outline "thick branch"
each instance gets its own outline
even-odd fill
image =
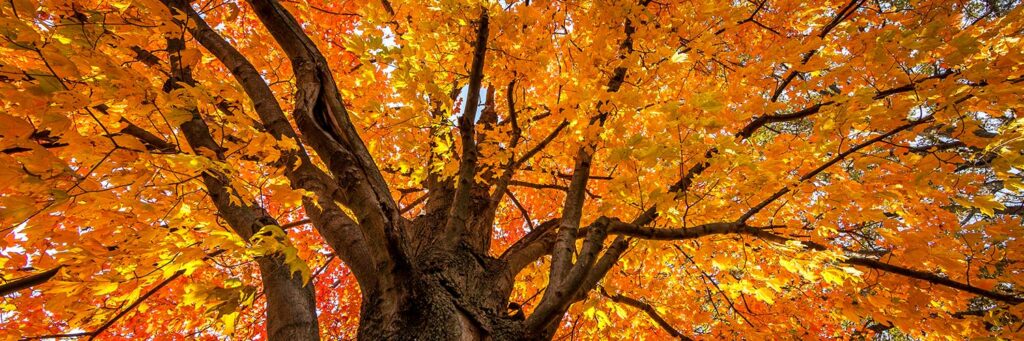
[[[406,257],[402,256],[399,225],[402,220],[397,206],[371,155],[363,143],[348,115],[325,58],[295,19],[276,1],[250,1],[257,16],[291,60],[296,81],[295,110],[293,115],[304,138],[326,164],[337,182],[333,184],[318,182],[313,178],[299,185],[321,185],[355,213],[361,231],[356,234],[343,232],[337,236],[362,236],[368,251],[358,256],[372,258],[374,271],[368,276],[383,277],[389,276],[395,266],[404,266]],[[377,287],[384,291],[394,284],[387,280],[387,284],[378,283],[365,289]],[[345,239],[331,244],[337,249],[352,239]],[[335,209],[335,204],[320,207]],[[330,216],[339,217],[343,215],[335,213]]]
[[[313,287],[302,282],[300,278],[292,276],[289,268],[280,254],[258,258],[263,287],[267,297],[267,334],[269,340],[319,340],[319,332]],[[233,188],[227,175],[218,170],[208,169],[201,174],[208,192],[218,211],[232,229],[244,239],[248,240],[265,226],[272,225],[281,225],[264,208],[243,203],[235,199],[237,190]],[[224,149],[217,144],[208,126],[193,104],[185,104],[181,109],[190,113],[192,117],[179,125],[192,150],[206,149],[213,152],[218,160],[225,161]],[[185,46],[184,40],[180,38],[168,38],[167,43],[172,75],[165,85],[164,91],[170,93],[177,91],[183,91],[185,86],[195,86],[196,82],[192,76],[190,66],[182,64],[181,53]]]
[[[549,275],[549,284],[539,304],[525,322],[527,330],[546,330],[554,322],[560,320],[562,315],[574,301],[573,299],[596,261],[608,232],[608,225],[610,221],[605,217],[592,224],[589,230],[575,262],[567,269],[561,270],[567,272],[556,277],[554,272]],[[554,266],[554,252],[557,252],[567,234],[565,225],[560,223],[559,238],[553,250],[552,269]],[[575,244],[574,238],[570,243]],[[561,221],[565,221],[564,217]]]
[[[922,271],[885,263],[875,259],[860,257],[852,257],[842,261],[848,264],[862,266],[920,280],[954,289],[971,293],[998,301],[1011,304],[1017,304],[1024,303],[1024,299],[1014,295],[1003,294],[984,289],[964,283],[958,282],[942,276],[929,272]]]
[[[588,139],[577,151],[572,179],[569,185],[564,202],[556,240],[551,252],[552,256],[549,272],[549,284],[536,308],[526,321],[526,328],[533,333],[553,334],[553,328],[570,305],[575,302],[575,298],[590,274],[606,239],[609,220],[603,217],[596,222],[589,231],[575,262],[572,262],[578,230],[580,224],[591,167],[597,143]],[[637,31],[631,19],[627,17],[624,21],[624,37],[618,48],[618,59],[626,59],[633,51],[633,34]],[[614,69],[605,89],[610,93],[618,92],[625,81],[627,70],[626,66],[619,66]],[[596,117],[591,118],[589,125],[603,126],[611,112],[604,108],[606,103],[602,101],[597,106],[600,111]],[[648,1],[641,1],[639,5],[646,8]]]
[[[185,13],[190,24],[186,26],[193,37],[222,62],[241,85],[251,101],[263,125],[276,138],[298,138],[296,133],[287,119],[271,89],[254,65],[206,23],[201,16],[183,1],[171,0],[163,0],[170,9]],[[318,213],[322,210],[330,211],[317,216],[337,219],[317,219],[314,224],[339,256],[353,271],[362,284],[375,277],[373,254],[363,237],[363,232],[331,201],[329,205],[317,207],[306,206],[308,212]],[[327,175],[313,165],[304,149],[300,146],[298,151],[282,153],[282,163],[286,168],[286,174],[294,187],[308,190],[316,193],[318,197],[334,199],[344,203],[357,200],[359,192],[341,188]],[[289,167],[297,163],[299,168]],[[355,205],[353,209],[362,208]]]
[[[503,262],[507,264],[507,268],[513,277],[520,272],[525,266],[550,252],[551,247],[554,243],[554,233],[560,219],[554,219],[543,222],[517,241],[504,252],[500,257]]]
[[[272,0],[249,1],[256,15],[291,61],[296,90],[293,116],[306,142],[313,148],[337,182],[329,183],[311,176],[294,183],[304,188],[311,186],[323,186],[312,191],[322,190],[335,195],[335,199],[351,210],[357,223],[351,222],[329,196],[319,195],[320,205],[305,205],[313,218],[321,217],[318,227],[325,238],[346,262],[356,260],[367,265],[356,277],[365,297],[384,297],[379,307],[386,315],[399,311],[398,301],[387,297],[401,291],[394,276],[398,269],[410,268],[401,229],[404,221],[383,177],[349,116],[326,59],[298,22],[279,2]],[[317,167],[304,162],[301,166]],[[319,226],[331,222],[328,226]]]
[[[194,37],[226,65],[252,100],[265,126],[278,138],[282,136],[295,137],[296,135],[281,110],[272,92],[253,65],[232,46],[208,26],[196,12],[189,7],[171,2],[176,9],[184,11],[195,24],[189,27]],[[267,27],[279,42],[284,41],[282,45],[290,56],[301,54],[304,68],[296,68],[296,76],[308,80],[312,76],[314,89],[312,96],[319,94],[320,80],[323,76],[318,69],[307,73],[312,54],[320,55],[292,18],[274,1],[258,1],[253,4],[261,18],[267,18],[272,24]],[[360,197],[361,191],[344,191],[349,195],[337,195],[343,203],[371,201]],[[336,167],[339,158],[324,157],[332,170],[343,170],[348,167]],[[366,157],[357,150],[346,160],[357,159],[364,166]],[[321,155],[330,156],[336,151],[317,148]],[[302,109],[311,110],[315,100],[306,99],[309,103]],[[325,80],[323,87],[333,89],[333,83]],[[355,133],[345,130],[340,134],[349,137]],[[354,210],[361,208],[360,205],[351,205]],[[360,140],[358,149],[365,151]],[[385,203],[391,202],[389,194]],[[346,178],[336,173],[341,179]],[[300,121],[300,129],[304,126]],[[307,139],[315,138],[307,135]],[[309,83],[302,83],[300,87]],[[379,183],[383,184],[382,177]]]
[[[247,58],[209,26],[206,22],[185,0],[161,0],[173,11],[186,14],[190,25],[186,26],[191,35],[204,47],[221,61],[240,85],[253,103],[256,112],[265,127],[276,139],[285,136],[296,139],[297,135],[288,122],[275,96],[259,72]]]
[[[460,234],[468,233],[472,196],[472,191],[475,180],[477,164],[477,147],[475,139],[475,126],[487,47],[489,18],[485,8],[480,15],[474,47],[472,64],[470,71],[467,97],[462,115],[459,119],[459,129],[461,136],[461,144],[462,152],[454,197],[445,226],[442,242],[455,242]]]
[[[26,289],[45,283],[57,275],[63,266],[61,265],[45,271],[13,280],[4,284],[0,285],[0,297],[3,297],[18,291]]]
[[[360,182],[363,187],[346,204],[354,210],[364,210],[363,215],[382,215],[383,223],[389,228],[394,228],[393,224],[400,220],[399,211],[373,158],[363,142],[349,116],[325,58],[292,15],[276,1],[250,1],[257,16],[291,60],[296,80],[297,91],[295,117],[299,127],[311,145],[328,165],[330,170],[340,183]]]
[[[573,268],[572,256],[575,252],[575,242],[584,204],[585,193],[593,155],[593,151],[588,151],[586,147],[581,147],[577,152],[576,161],[573,177],[567,190],[566,197],[563,204],[562,215],[557,233],[558,237],[552,252],[552,261],[549,276],[549,289],[560,286],[562,278]],[[546,293],[544,297],[549,297]],[[546,301],[542,297],[542,302]]]

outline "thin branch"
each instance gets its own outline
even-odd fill
[[[647,227],[621,221],[610,217],[608,233],[616,235],[649,240],[679,240],[694,239],[710,235],[731,234],[743,234],[763,238],[774,241],[784,241],[767,231],[784,226],[772,226],[760,227],[750,226],[740,222],[720,222],[704,224],[692,227],[680,228],[663,228]]]
[[[429,197],[429,193],[422,195],[400,209],[400,214],[404,214],[408,212],[422,203]]]
[[[877,259],[859,256],[852,256],[842,260],[843,263],[853,265],[861,266],[903,276],[920,280],[958,290],[971,293],[994,300],[1015,305],[1017,304],[1024,303],[1024,299],[1017,295],[1000,293],[953,280],[945,276],[925,271],[917,270],[906,267],[891,264],[883,262]],[[764,231],[761,236],[770,241],[780,243],[785,243],[794,240],[789,238],[769,233]],[[799,241],[806,249],[816,251],[822,251],[829,250],[827,246],[818,243],[806,241]]]
[[[552,141],[557,137],[564,128],[568,126],[568,122],[563,120],[557,127],[536,145],[521,156],[520,158],[512,160],[507,164],[501,176],[495,184],[495,189],[491,197],[492,206],[500,202],[501,197],[505,192],[516,171],[526,162],[542,150]]]
[[[489,18],[486,9],[482,9],[478,22],[477,34],[474,46],[473,57],[469,79],[468,91],[463,113],[458,122],[462,143],[462,153],[459,168],[456,188],[453,201],[445,227],[443,240],[453,242],[458,239],[456,235],[469,226],[472,191],[475,180],[478,156],[475,138],[475,124],[483,75],[489,30]]]
[[[710,283],[725,300],[727,304],[729,304],[731,310],[736,314],[741,317],[748,326],[756,327],[744,314],[740,313],[732,299],[722,290],[718,282],[710,276],[707,272],[700,268],[700,267],[691,256],[684,252],[682,248],[677,245],[673,245],[687,260],[691,262],[704,278],[705,284]],[[712,299],[709,295],[709,300]],[[710,295],[710,290],[708,290],[708,291]],[[749,306],[748,311],[749,313]]]
[[[643,301],[620,294],[610,295],[604,288],[600,288],[600,292],[601,294],[614,302],[627,305],[637,309],[643,312],[654,321],[663,329],[672,336],[681,340],[692,340],[692,339],[684,335],[674,327],[663,317],[658,312],[652,305]]]
[[[815,169],[803,175],[798,181],[798,183],[810,180],[831,166],[843,160],[847,157],[854,153],[875,143],[921,124],[932,121],[932,117],[928,117],[907,123],[878,136],[863,142],[837,155]],[[748,220],[767,206],[785,194],[790,192],[793,187],[787,186],[777,191],[772,195],[753,207],[739,218],[738,222],[742,223]]]
[[[112,326],[118,321],[136,308],[154,294],[161,289],[186,273],[186,269],[181,269],[176,272],[142,295],[133,302],[127,307],[96,329],[90,332],[75,333],[69,334],[48,335],[24,338],[23,340],[53,339],[75,337],[89,337],[89,341],[94,339]],[[204,257],[203,260],[208,260],[221,254],[227,251],[222,249],[213,252]]]
[[[506,190],[506,192],[513,203],[517,208],[520,212],[523,218],[531,230],[534,230],[536,227],[531,218],[530,217],[529,213],[526,209],[517,199],[511,191]]]
[[[569,188],[568,187],[554,184],[542,184],[527,182],[525,181],[513,180],[508,183],[512,186],[533,188],[536,189],[551,189],[568,192]]]
[[[850,17],[863,4],[865,0],[852,0],[840,10],[830,23],[828,23],[818,35],[819,38],[823,38],[828,35],[831,31],[843,21]],[[796,70],[791,70],[773,92],[771,98],[771,102],[776,102],[785,89],[800,72]],[[807,64],[812,57],[820,50],[812,49],[804,54],[804,56],[801,60],[801,65]]]
[[[286,230],[295,227],[311,223],[311,220],[307,218],[308,219],[303,219],[281,225],[282,230]]]

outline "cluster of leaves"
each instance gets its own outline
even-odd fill
[[[1013,338],[1024,324],[1024,308],[855,263],[867,257],[1008,296],[1021,292],[1024,143],[1024,10],[1014,1],[933,0],[911,1],[742,1],[706,3],[681,1],[353,1],[282,1],[325,54],[354,122],[408,218],[424,212],[424,181],[455,176],[460,166],[455,114],[464,107],[475,25],[481,6],[492,15],[483,110],[495,118],[480,134],[478,175],[497,172],[512,160],[524,160],[497,212],[492,254],[497,255],[544,222],[558,217],[578,148],[593,142],[594,163],[583,220],[635,216],[656,207],[659,228],[683,228],[739,219],[791,239],[787,244],[736,234],[673,241],[637,240],[586,302],[572,306],[559,334],[586,337],[662,337],[666,333],[723,338],[825,338],[878,332],[924,338],[994,335]],[[264,313],[255,258],[282,253],[294,274],[315,285],[322,336],[353,337],[361,295],[353,277],[306,221],[301,202],[311,194],[292,188],[280,160],[303,142],[271,135],[226,67],[191,40],[163,2],[152,0],[17,0],[0,3],[0,280],[9,283],[53,270],[47,283],[5,296],[0,304],[0,333],[7,338],[76,336],[178,338],[261,338]],[[245,2],[215,0],[192,3],[202,17],[255,65],[288,112],[296,89],[291,65]],[[230,175],[233,201],[261,207],[280,222],[246,240],[226,226],[200,180],[208,171]],[[537,261],[519,274],[512,299],[529,313],[547,284],[547,261]],[[189,42],[177,57],[192,68],[198,85],[165,92],[171,73],[166,41],[177,36]],[[201,114],[224,152],[189,148],[179,127],[192,118],[192,108]],[[622,55],[623,17],[633,21],[632,53]],[[620,90],[610,93],[606,82],[619,67],[630,70]],[[680,177],[692,182],[685,192],[665,190]],[[600,111],[612,113],[604,126],[588,124]],[[807,245],[830,246],[809,253]]]
[[[2,245],[3,281],[9,281],[52,269],[57,275],[39,290],[20,292],[4,298],[2,334],[9,338],[55,335],[149,335],[159,337],[211,337],[228,334],[243,338],[258,337],[264,329],[251,327],[263,323],[257,270],[251,259],[273,253],[285,253],[287,263],[307,282],[313,274],[309,268],[316,265],[324,314],[324,326],[348,334],[339,324],[351,325],[358,311],[358,287],[308,226],[293,227],[287,240],[281,228],[270,226],[247,241],[230,230],[208,200],[199,177],[211,169],[231,175],[236,202],[258,203],[284,222],[304,219],[299,207],[303,192],[293,191],[274,164],[282,153],[297,148],[296,140],[277,139],[262,131],[242,93],[203,52],[193,47],[181,51],[182,63],[195,66],[201,85],[168,92],[163,91],[170,74],[164,38],[183,35],[164,4],[154,1],[15,1],[3,4],[0,119],[2,142]],[[218,162],[207,149],[190,150],[178,127],[192,116],[185,110],[195,106],[217,126],[216,134],[230,158]],[[206,18],[235,34],[256,19],[241,16],[238,4],[212,4]],[[279,70],[284,56],[259,52],[266,70]],[[339,64],[351,64],[351,54],[339,54]],[[247,54],[266,48],[241,44]],[[336,29],[349,31],[352,22],[345,19]],[[283,93],[292,92],[285,84],[276,87]]]

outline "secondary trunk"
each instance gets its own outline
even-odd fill
[[[316,307],[315,297],[312,285],[304,285],[300,276],[293,276],[289,267],[278,257],[262,257],[257,260],[267,300],[267,330],[268,338],[272,340],[315,341],[319,332],[315,311]]]

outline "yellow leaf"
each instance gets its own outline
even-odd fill
[[[982,196],[980,197],[975,197],[974,205],[978,208],[985,214],[989,216],[994,216],[994,211],[997,209],[1004,209],[1005,205],[995,199],[994,196]]]
[[[671,62],[676,63],[681,63],[687,60],[688,58],[688,54],[686,53],[676,53],[670,58]]]
[[[595,314],[599,330],[600,329],[602,329],[606,327],[610,324],[610,320],[605,312],[601,311],[596,311],[596,314]]]
[[[118,287],[118,283],[114,282],[102,282],[91,286],[96,296],[97,295],[105,295],[116,291]]]
[[[235,329],[237,318],[239,316],[239,312],[232,312],[234,313],[225,314],[220,317],[220,319],[224,324],[224,334],[233,334]]]
[[[29,137],[34,131],[33,125],[21,118],[12,116],[2,112],[0,112],[0,131],[5,139],[11,139],[19,137]]]
[[[960,205],[966,207],[970,207],[979,209],[981,213],[991,217],[995,215],[995,210],[1000,210],[1005,208],[1005,205],[997,200],[993,195],[985,195],[983,196],[975,196],[972,201],[969,202],[963,199],[955,197],[951,198],[951,200]]]
[[[695,96],[694,101],[695,105],[699,108],[706,111],[711,112],[716,112],[721,110],[724,108],[724,104],[723,104],[715,93],[702,93]]]
[[[759,300],[769,304],[774,304],[774,296],[772,292],[769,288],[763,287],[757,289],[753,292],[754,296]]]
[[[828,268],[821,272],[821,275],[825,282],[837,285],[843,284],[845,275],[847,274],[842,271],[835,268]]]
[[[112,1],[110,4],[118,10],[118,11],[123,12],[129,7],[131,6],[132,2],[131,0],[120,0],[116,1]]]

